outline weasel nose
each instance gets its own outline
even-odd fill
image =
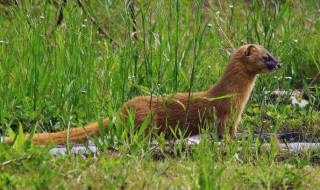
[[[279,62],[279,64],[278,62],[276,66],[278,70],[280,68],[283,67],[281,66],[283,65]]]

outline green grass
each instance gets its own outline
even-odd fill
[[[92,23],[87,13],[71,0],[64,9],[64,18],[61,26],[56,26],[60,7],[53,3],[36,0],[20,4],[18,8],[0,5],[0,136],[8,135],[8,126],[16,131],[22,125],[24,132],[58,131],[70,127],[83,125],[107,117],[113,118],[117,116],[117,111],[124,102],[136,96],[143,95],[161,96],[177,92],[205,91],[219,79],[230,56],[223,48],[229,46],[239,47],[244,43],[258,43],[266,47],[272,54],[283,62],[283,69],[271,75],[260,75],[239,127],[240,132],[248,133],[297,131],[310,132],[319,136],[320,108],[319,78],[320,68],[320,22],[319,4],[317,0],[307,1],[279,1],[263,4],[253,0],[250,6],[241,1],[215,1],[205,7],[202,1],[134,1],[136,27],[130,16],[129,1],[98,1],[82,4],[97,23]],[[109,131],[105,141],[96,145],[103,151],[95,158],[91,155],[85,159],[80,156],[54,156],[47,153],[52,146],[40,148],[18,142],[13,148],[0,143],[0,163],[10,162],[0,166],[0,186],[4,189],[19,189],[24,187],[28,189],[124,188],[135,189],[139,188],[156,189],[178,188],[207,189],[307,189],[316,189],[319,185],[319,150],[306,150],[300,153],[280,152],[274,143],[267,147],[257,140],[250,138],[239,143],[226,142],[221,146],[205,138],[199,145],[192,147],[181,144],[165,147],[163,136],[156,137],[160,146],[151,145],[154,137],[140,133],[133,134],[130,120],[123,131],[118,125]],[[272,99],[270,95],[274,89],[291,90],[298,89],[305,92],[311,104],[302,108],[290,105],[288,100]],[[98,33],[98,27],[103,28],[118,45]],[[137,40],[132,35],[134,25],[137,31]],[[115,155],[110,153],[110,146],[117,150]],[[236,151],[241,144],[243,150]]]

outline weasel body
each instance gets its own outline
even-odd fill
[[[211,87],[208,91],[190,93],[178,93],[173,95],[169,95],[164,98],[159,98],[147,96],[145,97],[137,97],[124,104],[120,111],[124,120],[127,118],[129,109],[135,113],[135,126],[138,127],[146,118],[149,112],[151,115],[151,119],[150,124],[147,129],[154,125],[158,127],[159,132],[166,131],[170,127],[179,127],[182,131],[186,131],[186,135],[194,135],[199,134],[204,120],[214,121],[217,126],[217,131],[219,138],[223,138],[225,130],[233,116],[235,117],[233,124],[233,129],[229,131],[230,135],[234,137],[237,130],[237,126],[240,121],[242,113],[251,93],[256,80],[257,74],[273,72],[281,67],[281,63],[274,58],[266,49],[259,45],[248,44],[241,47],[234,52],[227,66],[223,75],[218,83]],[[76,142],[87,140],[87,135],[99,135],[98,123],[94,123],[83,127],[72,128],[69,132],[65,131],[54,133],[42,133],[34,135],[33,140],[35,144],[46,144],[52,141],[58,144],[66,144],[68,140]],[[103,127],[107,130],[108,118],[103,120]],[[6,142],[11,143],[11,140],[8,138]],[[225,98],[218,98],[226,96]]]

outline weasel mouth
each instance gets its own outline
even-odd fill
[[[268,69],[268,70],[272,71],[280,69],[282,67],[281,63],[277,63],[275,64],[266,64],[266,65]]]

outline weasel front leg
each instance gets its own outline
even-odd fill
[[[219,116],[217,122],[217,133],[218,137],[220,140],[223,139],[224,135],[226,134],[225,131],[225,130],[228,126],[229,116],[227,115],[222,115],[224,116]],[[231,133],[230,134],[231,136]]]

